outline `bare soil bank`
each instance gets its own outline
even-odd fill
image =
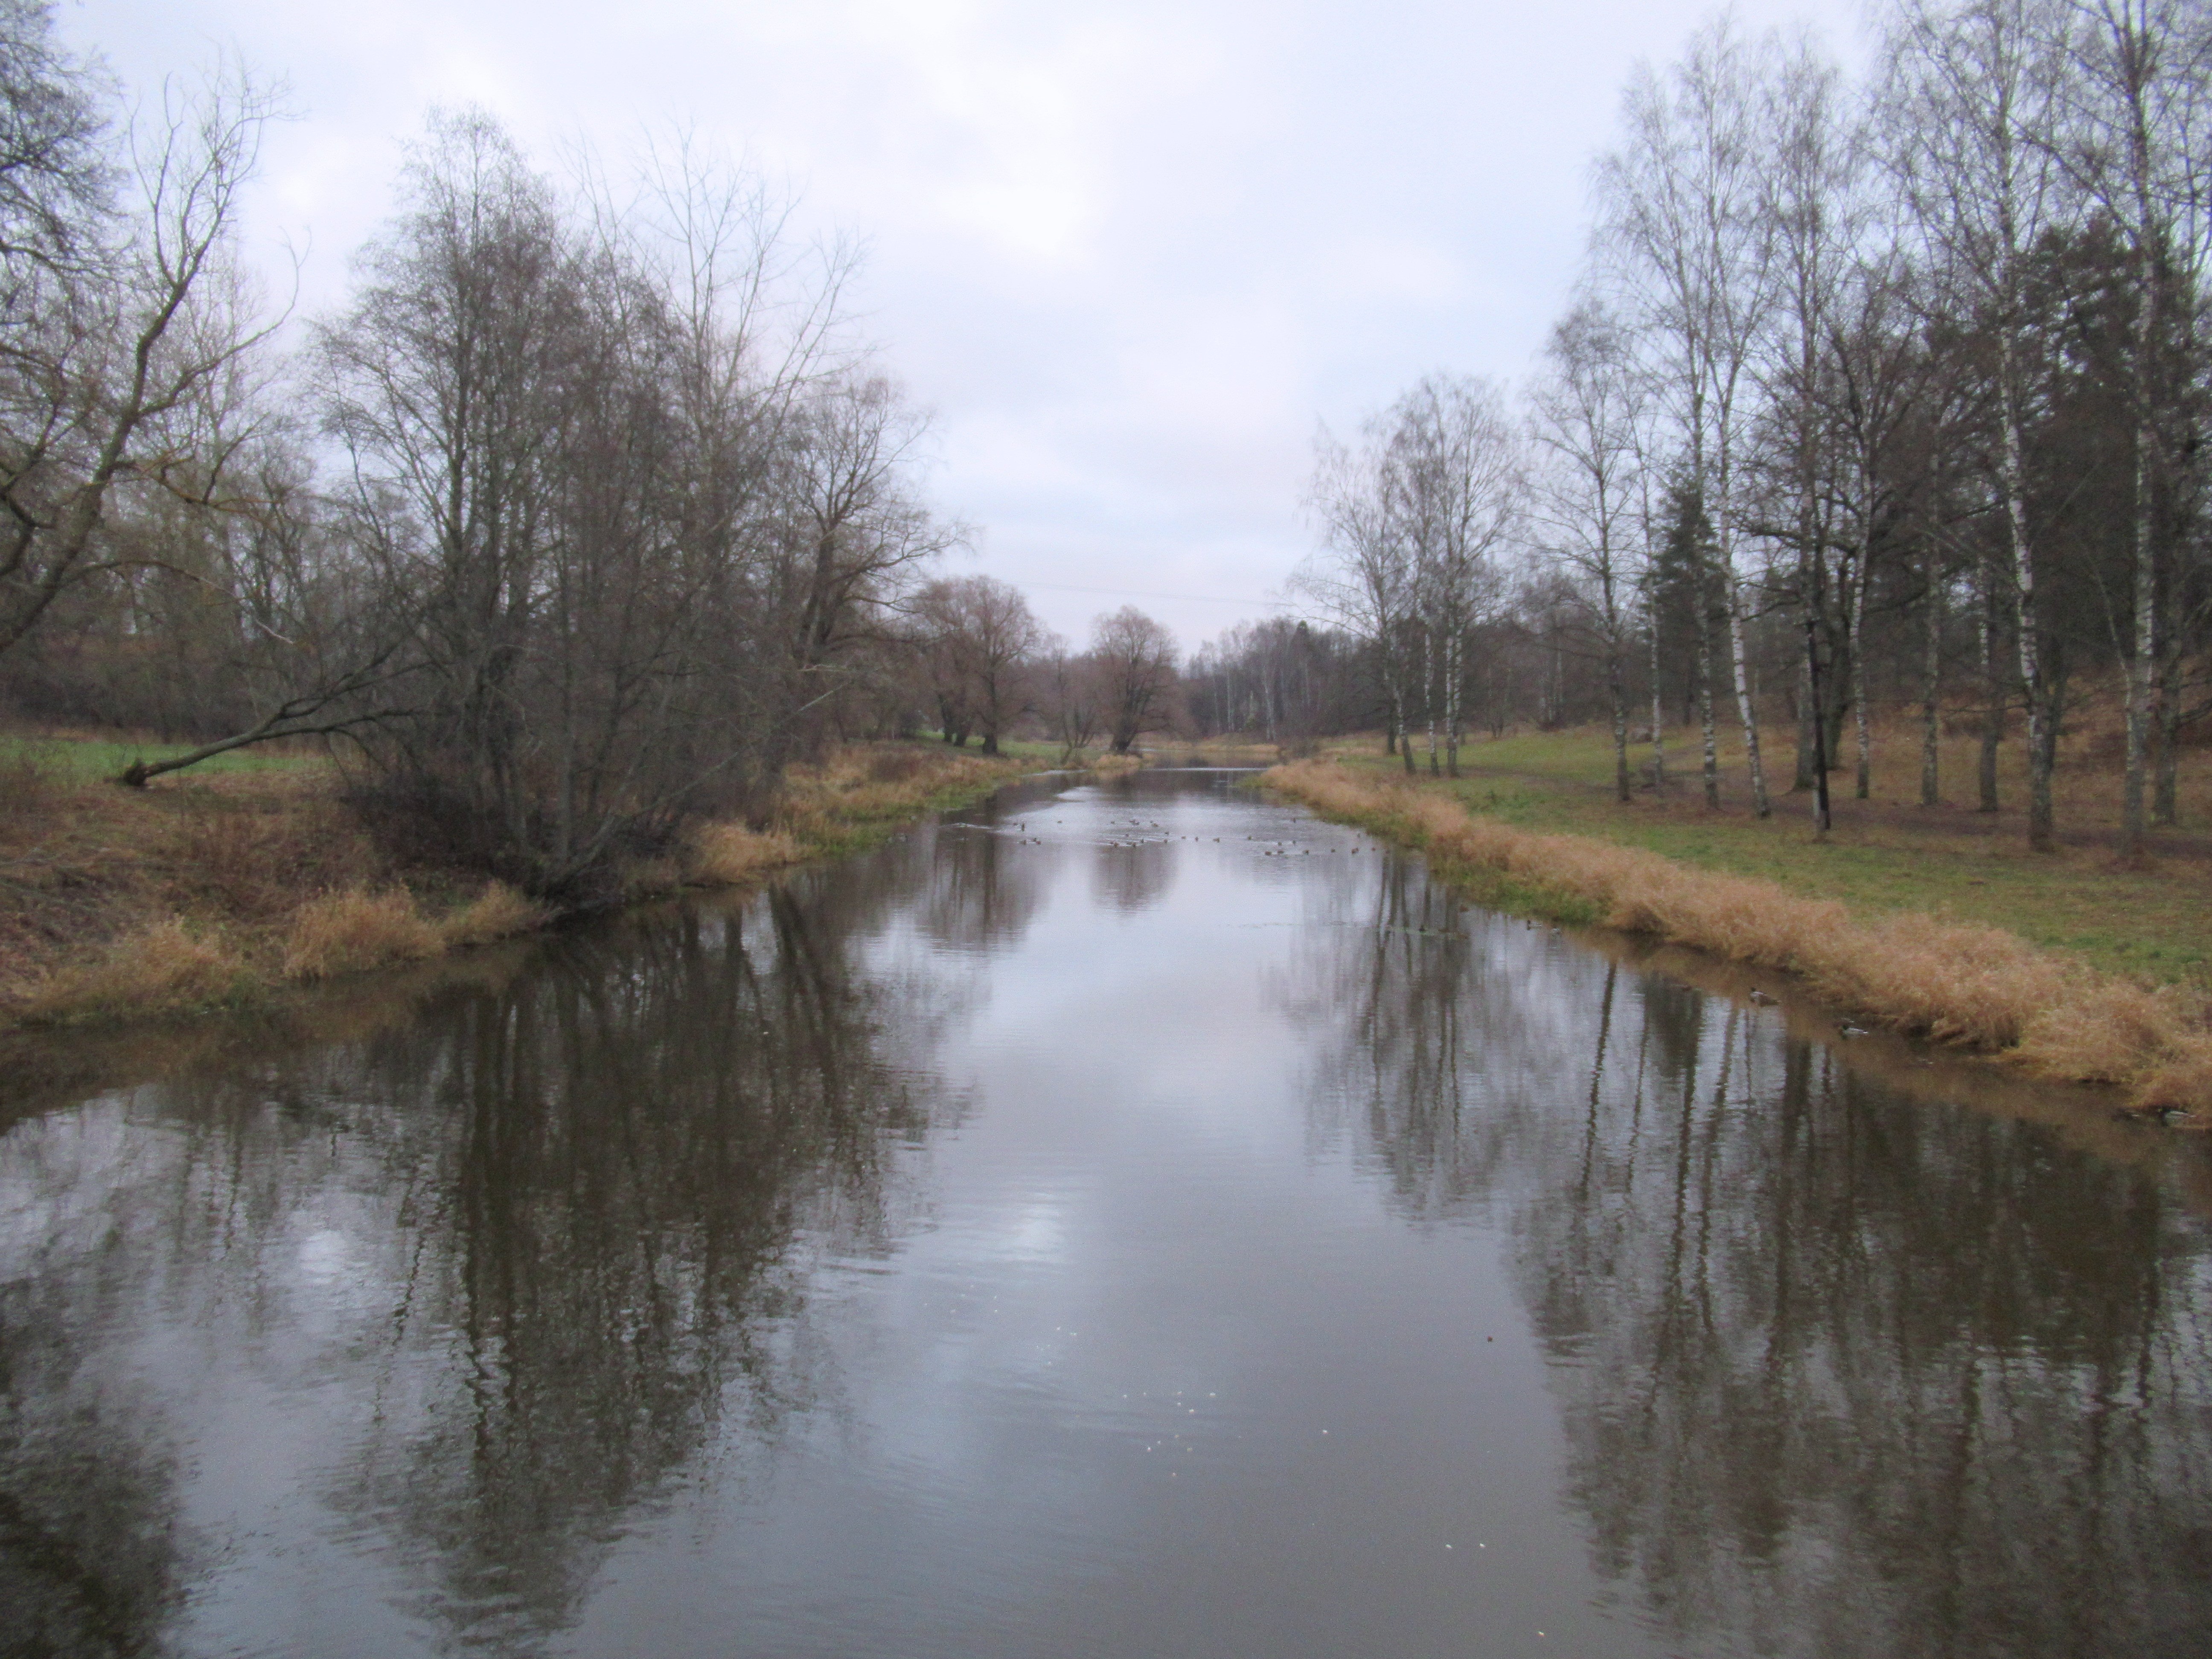
[[[1271,769],[1264,781],[1322,812],[1424,850],[1437,873],[1494,900],[1571,922],[1607,926],[1798,977],[1852,1022],[1955,1045],[2053,1079],[2123,1085],[2140,1108],[2185,1111],[2212,1122],[2212,1001],[2193,985],[2151,986],[2100,971],[2001,929],[1907,912],[1863,917],[1837,901],[1803,897],[1773,882],[1691,868],[1650,852],[1583,836],[1535,833],[1477,815],[1419,784],[1355,775],[1329,762],[1302,762]]]
[[[0,786],[0,1028],[178,1015],[207,1008],[257,1006],[333,978],[428,963],[552,924],[559,915],[507,887],[447,870],[394,867],[340,799],[337,772],[313,760],[249,772],[180,776],[167,786],[133,791],[76,775],[52,746],[21,745],[8,757]],[[818,766],[793,769],[770,825],[706,824],[676,854],[628,871],[627,896],[641,901],[692,887],[735,886],[803,860],[854,850],[925,813],[985,794],[1033,765],[927,744],[883,744],[850,746]]]

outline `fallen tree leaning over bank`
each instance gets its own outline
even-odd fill
[[[1359,779],[1326,762],[1300,762],[1271,769],[1262,781],[1321,812],[1423,850],[1437,874],[1502,902],[1569,921],[1644,934],[1796,976],[1847,1016],[1880,1027],[1984,1052],[2044,1077],[2126,1085],[2137,1105],[2212,1113],[2212,1004],[2200,990],[2174,985],[2154,989],[2090,969],[2002,930],[1910,913],[1860,918],[1838,902],[1802,898],[1769,881],[1697,871],[1648,852],[1580,836],[1531,833],[1470,814],[1455,803],[1401,784]]]

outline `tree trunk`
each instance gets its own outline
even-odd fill
[[[1759,729],[1752,698],[1740,586],[1731,568],[1729,576],[1729,628],[1733,683],[1745,740],[1747,767],[1755,815],[1762,819],[1771,817],[1771,806],[1763,768]]]
[[[1617,802],[1626,804],[1631,800],[1631,774],[1628,756],[1628,720],[1624,652],[1617,625],[1608,625],[1607,678],[1615,758],[1615,791]]]
[[[1855,797],[1861,800],[1870,797],[1870,732],[1867,702],[1863,647],[1865,597],[1869,584],[1866,550],[1861,549],[1852,593],[1850,616],[1850,696],[1854,714],[1856,744]]]
[[[1408,775],[1414,771],[1413,748],[1407,725],[1402,667],[1386,643],[1384,658],[1386,686],[1391,738]]]
[[[1940,804],[1940,705],[1943,608],[1936,550],[1930,536],[1927,555],[1923,672],[1923,745],[1920,799],[1923,807]]]
[[[1813,787],[1815,744],[1819,715],[1815,703],[1816,691],[1808,651],[1798,665],[1798,686],[1799,696],[1796,745],[1792,792],[1802,792]],[[1812,625],[1808,617],[1806,626],[1809,629]]]
[[[2136,292],[2130,367],[2134,406],[2134,456],[2132,656],[2128,665],[2123,818],[2118,851],[2124,860],[2141,857],[2145,833],[2146,776],[2154,708],[2158,635],[2157,580],[2154,508],[2159,434],[2153,408],[2159,380],[2155,359],[2161,322],[2163,273],[2155,245],[2160,239],[2157,211],[2152,204],[2153,163],[2144,84],[2134,78],[2145,68],[2149,45],[2131,17],[2120,33],[2129,62],[2130,123],[2129,177],[2136,218],[2131,239]]]
[[[1810,503],[1812,485],[1801,479],[1801,502],[1798,517],[1799,546],[1799,591],[1807,635],[1807,647],[1800,665],[1801,707],[1793,789],[1802,790],[1814,787],[1815,753],[1825,750],[1818,724],[1825,719],[1815,664],[1817,649],[1813,631],[1823,623],[1826,604],[1824,555],[1815,532]]]
[[[1805,665],[1814,714],[1811,725],[1810,762],[1814,781],[1812,795],[1814,823],[1817,836],[1825,838],[1832,825],[1828,783],[1829,769],[1826,722],[1818,708],[1822,690],[1819,657],[1819,626],[1809,607],[1805,620]]]
[[[1985,553],[1982,562],[1982,591],[1978,623],[1978,641],[1986,700],[1980,740],[1978,770],[1978,811],[1994,814],[2000,810],[1997,779],[1997,757],[2003,733],[2006,699],[1997,642],[1996,575],[1994,562]]]
[[[1697,654],[1698,704],[1701,726],[1703,782],[1706,806],[1717,810],[1720,805],[1716,721],[1712,681],[1713,657],[1712,622],[1709,601],[1703,591],[1703,570],[1696,572],[1699,580],[1698,610],[1699,620]]]
[[[2146,785],[2156,659],[2156,569],[2152,505],[2152,445],[2154,440],[2148,404],[2151,389],[2143,361],[2149,350],[2147,337],[2136,342],[2136,410],[2134,467],[2132,653],[2128,664],[2122,823],[2117,854],[2124,860],[2141,857],[2146,829]],[[2147,294],[2141,305],[2146,309],[2152,304]]]
[[[2042,660],[2040,617],[2027,504],[2023,440],[2016,400],[2016,346],[2008,326],[2000,334],[2002,485],[2013,556],[2021,667],[2026,694],[2029,768],[2028,841],[2032,851],[2055,851],[2052,779],[2056,750],[2055,709]]]
[[[2166,828],[2174,825],[2178,816],[2178,767],[2182,697],[2182,652],[2171,645],[2163,653],[2156,722],[2160,736],[2156,761],[2154,794],[2152,811],[2153,823]]]
[[[1445,679],[1443,687],[1445,707],[1445,739],[1448,775],[1456,780],[1459,775],[1459,763],[1463,638],[1461,629],[1455,624],[1447,635],[1445,653]]]

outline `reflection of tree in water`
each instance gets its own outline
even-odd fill
[[[986,829],[940,830],[934,837],[910,837],[911,856],[925,861],[916,872],[925,891],[918,917],[928,937],[954,949],[975,950],[1010,945],[1026,931],[1042,903],[1045,863],[1038,849],[1017,847],[998,830],[1008,811],[994,799],[969,809],[963,816]]]
[[[1496,1112],[1471,1103],[1513,1085],[1510,1069],[1533,1054],[1547,1054],[1558,1002],[1531,969],[1523,925],[1468,906],[1426,878],[1417,862],[1389,856],[1341,869],[1341,880],[1316,888],[1318,907],[1300,934],[1307,947],[1285,991],[1302,1028],[1335,1034],[1322,1053],[1315,1086],[1325,1120],[1355,1119],[1361,1156],[1388,1170],[1394,1207],[1412,1218],[1440,1218],[1486,1196],[1507,1145]]]
[[[1571,1483],[1602,1569],[1634,1583],[1665,1634],[1771,1654],[2197,1653],[2212,1620],[2212,1283],[2203,1229],[2154,1178],[2072,1148],[2038,1125],[1906,1101],[1743,1010],[1588,955],[1566,959],[1514,925],[1489,921],[1466,947],[1421,933],[1382,970],[1376,941],[1359,937],[1340,963],[1342,1040],[1323,1093],[1342,1098],[1359,1054],[1365,1125],[1397,1193],[1489,1199],[1520,1235],[1524,1294],[1552,1356],[1571,1449]],[[1483,939],[1520,952],[1520,971],[1476,974]],[[1517,1020],[1480,1006],[1519,996],[1539,1006]],[[1383,917],[1430,915],[1385,890]],[[1437,1074],[1454,1049],[1466,1057],[1455,1079]]]
[[[1094,853],[1093,891],[1100,905],[1128,913],[1138,912],[1160,901],[1170,885],[1175,872],[1177,848],[1164,839],[1100,845]],[[1138,834],[1131,830],[1109,833]]]
[[[479,1002],[444,1030],[419,1033],[378,1089],[406,1069],[449,1130],[409,1177],[441,1211],[423,1216],[404,1324],[392,1337],[393,1360],[425,1339],[443,1351],[432,1400],[386,1428],[343,1497],[400,1536],[436,1585],[428,1602],[471,1640],[541,1637],[573,1616],[604,1543],[635,1505],[702,1447],[726,1412],[743,1409],[763,1434],[811,1397],[795,1279],[784,1262],[799,1233],[825,1234],[846,1254],[887,1249],[884,1189],[892,1140],[923,1122],[911,1077],[883,1066],[869,993],[846,975],[837,942],[782,893],[720,926],[686,915],[644,933],[579,945],[516,996]]]
[[[58,1350],[88,1375],[128,1369],[100,1343],[133,1340],[140,1328],[95,1300],[137,1302],[205,1342],[218,1377],[237,1370],[294,1389],[301,1372],[374,1409],[331,1419],[327,1498],[409,1565],[422,1613],[465,1644],[532,1651],[572,1620],[608,1544],[733,1418],[749,1431],[720,1445],[738,1454],[817,1397],[824,1379],[808,1346],[797,1247],[853,1255],[890,1249],[893,1162],[930,1119],[929,1086],[896,1013],[913,1000],[849,969],[856,932],[883,915],[781,890],[722,917],[686,912],[569,936],[509,988],[462,997],[406,1031],[169,1091],[158,1115],[118,1138],[146,1167],[119,1185],[112,1160],[83,1158],[84,1207],[113,1218],[40,1270]],[[105,1542],[165,1536],[164,1460],[119,1431],[99,1394],[100,1441],[84,1437],[94,1419],[0,1425],[9,1474],[52,1468],[51,1488],[97,1465],[113,1495],[81,1479],[70,1544],[111,1574],[100,1617],[149,1633],[171,1601],[176,1571],[159,1551]],[[9,1510],[0,1510],[1,1592],[39,1567]],[[52,1192],[52,1172],[23,1167],[25,1137],[0,1145],[0,1184]],[[10,1386],[33,1366],[13,1316],[5,1348]],[[56,1376],[31,1377],[35,1397],[75,1411]],[[326,1283],[302,1285],[307,1257],[335,1261]]]
[[[0,1654],[58,1659],[105,1659],[152,1651],[160,1628],[182,1598],[183,1567],[173,1455],[161,1442],[157,1423],[136,1391],[121,1380],[103,1384],[79,1377],[69,1335],[83,1312],[74,1298],[100,1289],[94,1274],[12,1277],[0,1291]]]

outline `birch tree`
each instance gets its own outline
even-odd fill
[[[1994,467],[2007,526],[2021,671],[2027,702],[2029,767],[2028,840],[2038,852],[2055,848],[2052,783],[2062,683],[2049,660],[2040,593],[2038,539],[2027,468],[2032,343],[2027,337],[2027,263],[2045,233],[2064,220],[2065,182],[2054,155],[2069,51],[2069,18],[2052,0],[1972,0],[1947,8],[1926,0],[1901,0],[1889,21],[1884,120],[1931,275],[1949,286],[1957,309],[1981,319],[1995,338],[1997,444]]]
[[[1597,300],[1585,299],[1555,325],[1546,349],[1549,374],[1532,398],[1532,428],[1537,449],[1547,462],[1532,471],[1531,515],[1537,535],[1550,555],[1595,593],[1614,749],[1616,799],[1631,799],[1628,750],[1628,668],[1634,621],[1632,599],[1638,576],[1636,550],[1644,510],[1646,398],[1627,331]]]
[[[1385,696],[1386,752],[1399,752],[1407,774],[1415,769],[1409,737],[1408,643],[1415,604],[1414,562],[1401,522],[1392,515],[1383,479],[1390,430],[1385,416],[1375,416],[1364,423],[1360,447],[1346,447],[1324,428],[1316,437],[1315,470],[1307,498],[1307,509],[1320,534],[1323,549],[1292,574],[1290,589],[1370,650],[1378,666]]]
[[[1859,230],[1856,139],[1841,107],[1841,80],[1834,66],[1803,41],[1778,62],[1760,88],[1762,141],[1755,149],[1759,212],[1772,227],[1774,295],[1753,368],[1765,409],[1779,510],[1765,530],[1795,553],[1795,585],[1803,635],[1802,698],[1796,783],[1810,790],[1816,830],[1830,827],[1827,770],[1833,760],[1829,718],[1838,692],[1846,692],[1860,720],[1862,777],[1865,764],[1863,688],[1855,678],[1838,686],[1837,668],[1846,663],[1856,678],[1862,654],[1850,648],[1854,629],[1848,611],[1839,619],[1829,601],[1834,587],[1864,592],[1864,583],[1832,583],[1828,561],[1837,495],[1828,469],[1830,344],[1843,331],[1836,311]],[[1862,569],[1867,539],[1863,526],[1856,546]]]
[[[2075,0],[2069,40],[2073,72],[2059,80],[2069,119],[2055,132],[2057,154],[2074,185],[2117,229],[2127,252],[2131,302],[2127,346],[2134,471],[2131,510],[2132,590],[2127,653],[2121,857],[2139,856],[2145,834],[2148,761],[2158,688],[2161,635],[2159,504],[2181,453],[2197,435],[2179,428],[2166,344],[2173,322],[2193,332],[2195,299],[2207,255],[2208,173],[2212,173],[2212,88],[2208,88],[2204,7],[2188,0]],[[2170,794],[2160,817],[2172,819]]]
[[[1683,58],[1663,76],[1642,65],[1632,74],[1624,101],[1622,139],[1600,162],[1601,236],[1651,348],[1657,388],[1686,457],[1687,481],[1712,518],[1719,568],[1726,586],[1728,648],[1755,812],[1770,815],[1746,639],[1746,595],[1736,564],[1740,475],[1754,349],[1773,294],[1773,226],[1760,207],[1757,166],[1758,85],[1772,53],[1747,46],[1725,15],[1694,35]],[[1703,733],[1707,799],[1717,805],[1717,734],[1707,714]]]
[[[1382,474],[1383,513],[1402,538],[1413,566],[1417,623],[1424,642],[1431,770],[1437,767],[1437,716],[1442,718],[1444,770],[1455,778],[1464,722],[1463,699],[1471,636],[1503,594],[1502,561],[1522,509],[1525,474],[1519,441],[1497,387],[1479,377],[1426,376],[1394,404]]]

